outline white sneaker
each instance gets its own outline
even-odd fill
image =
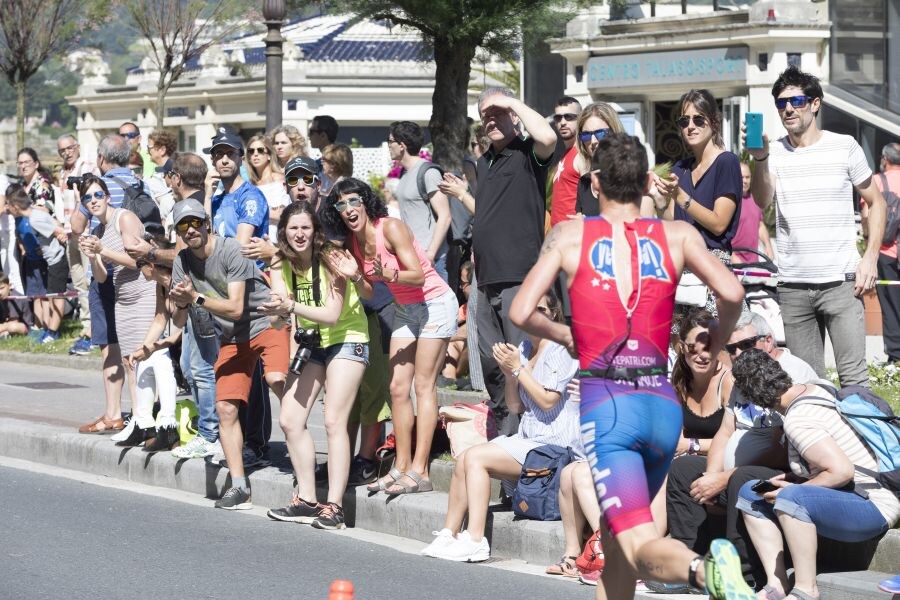
[[[123,441],[129,438],[135,426],[135,420],[133,415],[127,418],[125,422],[124,428],[120,431],[111,436],[110,439],[113,443]]]
[[[420,551],[420,555],[431,557],[436,557],[436,553],[438,553],[445,548],[454,543],[456,539],[451,531],[446,528],[441,529],[443,530],[431,532],[436,537],[430,544]]]
[[[208,441],[200,435],[197,435],[183,446],[178,447],[172,450],[172,455],[178,459],[182,459],[203,458],[212,455],[215,451],[215,444]]]
[[[462,531],[452,542],[432,555],[437,558],[459,562],[481,562],[490,559],[490,548],[485,536],[478,542],[473,541],[468,531]]]

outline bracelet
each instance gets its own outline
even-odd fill
[[[396,269],[394,274],[390,281],[390,283],[397,283],[399,279],[399,275],[400,271],[399,269]]]
[[[351,278],[351,282],[355,284],[358,284],[363,278],[363,276],[361,272],[355,279],[353,278]]]
[[[698,438],[689,438],[689,445],[688,454],[694,455],[698,453],[700,449],[700,444]]]
[[[756,162],[761,162],[766,161],[769,157],[769,153],[767,153],[764,157],[756,159]]]
[[[147,254],[147,259],[151,262],[155,263],[157,259],[156,252],[156,248],[151,247]]]
[[[522,369],[520,366],[512,371],[512,374],[514,378],[518,379]]]

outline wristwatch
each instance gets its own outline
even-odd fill
[[[512,375],[517,379],[518,379],[522,369],[520,366],[512,371]]]
[[[198,294],[196,300],[195,298],[194,304],[201,307],[205,304],[206,299],[204,295],[202,294]]]
[[[689,207],[692,203],[693,199],[690,195],[687,200],[682,207],[683,211],[687,211]]]

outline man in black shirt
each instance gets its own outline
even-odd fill
[[[500,434],[516,433],[519,416],[508,414],[504,398],[505,378],[493,357],[492,346],[503,341],[517,346],[525,335],[508,320],[508,308],[526,275],[537,259],[544,238],[545,218],[544,194],[547,172],[557,141],[557,134],[544,117],[514,97],[507,88],[488,88],[479,97],[479,113],[491,146],[477,163],[477,197],[465,192],[459,197],[474,216],[473,241],[478,297],[475,317],[479,336],[479,350],[490,405],[498,422]],[[518,135],[520,124],[529,137],[524,139]]]

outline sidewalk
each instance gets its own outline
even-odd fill
[[[0,371],[3,375],[0,396],[0,455],[156,486],[174,488],[216,499],[227,486],[228,471],[200,460],[177,461],[168,453],[146,455],[139,450],[118,448],[110,442],[108,436],[90,436],[77,434],[76,425],[94,417],[101,403],[96,396],[99,390],[99,360],[94,357],[41,356],[0,352]],[[432,541],[432,532],[442,527],[453,463],[434,459],[430,470],[437,492],[398,497],[388,500],[381,494],[370,497],[363,487],[348,491],[343,502],[349,525],[426,542]],[[557,561],[564,546],[560,523],[514,520],[511,512],[493,506],[488,519],[488,535],[494,556],[516,558],[538,565],[547,565]],[[284,505],[291,496],[292,478],[275,412],[272,442],[273,465],[250,473],[254,504],[263,507]],[[864,593],[873,586],[856,583],[860,576],[852,574],[832,575],[820,577],[828,592],[822,594],[822,599],[857,598],[887,598],[874,587],[873,595]],[[900,532],[893,530],[882,541],[871,570],[900,573]],[[476,401],[478,394],[441,391],[441,402]],[[52,393],[23,391],[22,396],[9,392],[14,389],[31,390],[39,378],[60,391]],[[324,450],[319,411],[312,413],[319,422],[309,424],[320,451]],[[573,586],[571,591],[587,598],[591,595],[584,586]],[[657,594],[637,594],[637,598],[661,598]]]

